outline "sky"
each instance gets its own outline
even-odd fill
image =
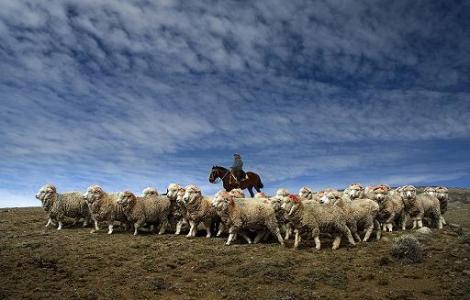
[[[90,184],[100,184],[105,191],[130,190],[140,194],[145,187],[152,186],[163,192],[170,182],[199,185],[205,195],[215,193],[222,185],[207,182],[212,165],[230,166],[234,152],[242,154],[246,170],[259,172],[268,194],[283,186],[293,192],[305,185],[317,190],[327,187],[343,188],[351,183],[400,185],[404,184],[470,187],[470,1],[428,1],[220,1],[0,0],[0,207],[40,205],[33,196],[44,183],[53,183],[59,192],[85,190]]]

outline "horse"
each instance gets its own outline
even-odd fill
[[[246,178],[238,183],[232,174],[230,170],[220,166],[213,166],[211,172],[209,176],[209,182],[214,184],[219,177],[223,182],[223,186],[225,190],[230,191],[236,188],[244,189],[248,189],[249,193],[250,193],[251,197],[254,197],[253,186],[257,192],[261,192],[261,190],[264,186],[259,175],[253,172],[246,172]]]

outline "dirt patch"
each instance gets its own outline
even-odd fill
[[[144,234],[135,237],[125,231],[118,231],[110,236],[104,232],[89,234],[90,228],[76,228],[69,226],[60,233],[53,229],[44,230],[45,216],[40,208],[3,209],[0,218],[0,299],[31,298],[107,299],[124,298],[156,298],[183,299],[215,298],[220,299],[334,299],[343,298],[380,299],[462,299],[470,295],[470,248],[467,236],[463,237],[448,227],[420,241],[424,248],[423,262],[409,265],[403,264],[391,256],[390,249],[394,238],[400,236],[402,232],[384,233],[384,240],[377,242],[359,243],[357,247],[350,248],[344,243],[338,251],[331,251],[328,239],[320,251],[313,250],[311,241],[303,241],[301,249],[297,250],[292,249],[293,241],[287,241],[287,248],[281,248],[275,241],[251,246],[240,242],[232,246],[225,246],[222,238],[207,239],[201,236],[190,240],[184,236]],[[446,218],[448,222],[460,224],[464,233],[469,233],[470,205],[459,202],[451,204]]]

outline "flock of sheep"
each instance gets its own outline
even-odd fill
[[[135,236],[140,231],[154,231],[156,227],[161,235],[171,229],[175,230],[175,234],[180,234],[182,230],[188,230],[187,237],[194,237],[199,228],[205,229],[207,239],[215,232],[217,237],[228,233],[226,244],[230,245],[239,235],[249,243],[266,240],[272,235],[282,245],[292,234],[294,237],[294,248],[298,248],[302,235],[314,238],[316,250],[321,248],[320,234],[330,234],[334,239],[332,249],[338,249],[344,236],[352,246],[359,241],[368,241],[373,232],[378,241],[381,236],[381,231],[392,231],[396,228],[406,230],[408,220],[412,220],[412,229],[423,227],[423,221],[440,229],[445,223],[443,216],[447,209],[448,189],[444,187],[428,187],[420,195],[414,186],[408,185],[393,189],[386,185],[372,186],[365,188],[359,184],[352,184],[342,192],[332,189],[326,189],[316,193],[307,187],[302,187],[297,194],[291,194],[285,189],[278,189],[275,196],[269,197],[263,193],[256,194],[254,198],[246,198],[242,190],[220,191],[212,197],[203,196],[200,189],[194,185],[183,187],[174,183],[169,185],[165,194],[160,196],[155,188],[146,188],[141,196],[136,196],[132,192],[108,193],[96,185],[90,186],[84,194],[78,192],[58,193],[55,187],[49,184],[42,187],[36,195],[48,215],[47,227],[57,225],[60,231],[67,218],[72,218],[86,226],[92,221],[94,226],[92,233],[100,229],[99,225],[105,223],[108,227],[108,234],[112,234],[114,226],[118,223],[126,229],[133,228]]]

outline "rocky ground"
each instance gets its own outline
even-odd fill
[[[349,298],[372,299],[464,299],[470,297],[470,253],[469,238],[463,238],[458,229],[446,228],[442,231],[419,237],[424,246],[425,256],[423,263],[405,264],[389,255],[393,238],[404,233],[386,233],[380,242],[373,241],[350,248],[345,244],[337,251],[330,250],[331,242],[325,238],[322,251],[313,251],[312,241],[305,241],[299,250],[293,250],[291,240],[285,249],[273,242],[255,245],[249,245],[239,242],[232,246],[225,246],[222,238],[207,239],[203,237],[189,239],[183,236],[144,234],[134,237],[129,232],[117,231],[109,237],[105,232],[90,234],[90,228],[66,228],[60,232],[54,229],[44,230],[45,216],[41,208],[22,208],[18,209],[0,209],[0,299],[33,298],[89,299],[142,298],[196,299],[200,298],[223,299],[306,299],[310,298],[333,299]],[[470,203],[453,202],[445,218],[450,222],[460,224],[464,233],[468,233],[470,229]]]

